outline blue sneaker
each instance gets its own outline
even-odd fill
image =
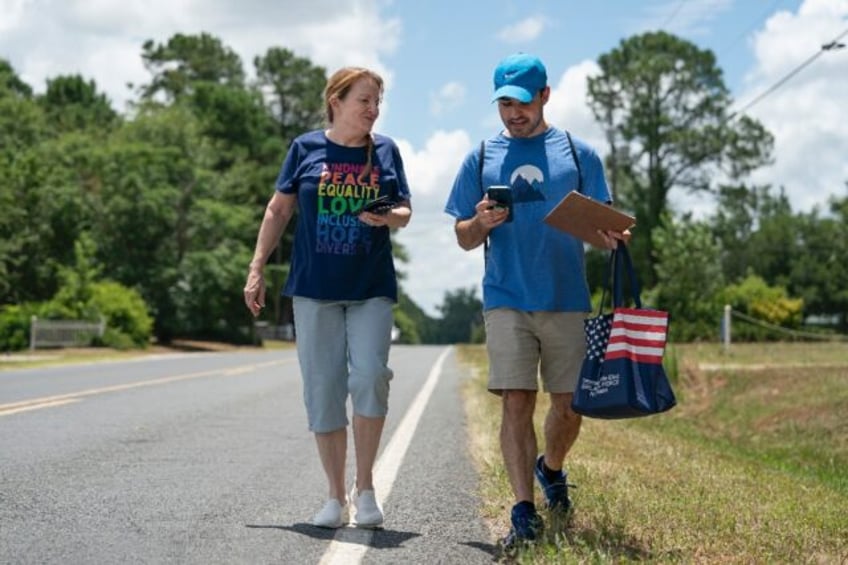
[[[541,516],[537,513],[534,504],[527,502],[522,502],[513,506],[511,513],[511,520],[512,526],[506,537],[501,540],[502,549],[507,552],[514,551],[519,547],[535,541],[542,533],[544,526]]]
[[[545,474],[543,469],[544,459],[544,455],[540,455],[537,460],[535,467],[535,475],[544,493],[547,503],[547,508],[553,511],[558,511],[567,512],[571,505],[568,493],[567,474],[561,470],[554,481],[549,481]]]

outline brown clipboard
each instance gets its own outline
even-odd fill
[[[598,234],[598,230],[609,230],[622,232],[635,226],[635,218],[616,209],[609,205],[596,201],[576,191],[572,191],[567,194],[544,219],[545,223],[555,228],[566,232],[596,247],[605,248],[603,237]]]

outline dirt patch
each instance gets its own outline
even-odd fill
[[[158,346],[163,350],[160,352],[212,351],[233,351],[243,349],[256,349],[252,346],[240,346],[227,343],[219,342],[196,340],[174,340],[167,346]]]

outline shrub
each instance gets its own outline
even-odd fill
[[[149,344],[152,334],[153,320],[148,311],[148,307],[139,293],[135,290],[115,282],[103,281],[92,285],[91,305],[92,309],[105,319],[108,330],[102,341],[104,345],[121,349],[134,346],[143,348]]]
[[[0,308],[0,350],[8,352],[26,349],[29,345],[31,317],[36,314],[37,306],[30,304],[24,304],[22,305],[10,305]]]

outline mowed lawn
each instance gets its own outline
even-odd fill
[[[547,528],[542,541],[513,558],[518,563],[848,563],[848,343],[772,343],[768,344],[735,344],[726,352],[717,344],[669,346],[665,365],[674,382],[679,405],[668,413],[634,420],[603,421],[585,418],[581,434],[567,462],[575,511],[567,522],[545,514]],[[495,537],[506,533],[512,499],[498,448],[499,401],[485,390],[487,362],[483,346],[463,346],[459,353],[474,373],[465,391],[474,454],[482,480],[483,511]],[[537,410],[537,430],[546,405],[542,395]]]

